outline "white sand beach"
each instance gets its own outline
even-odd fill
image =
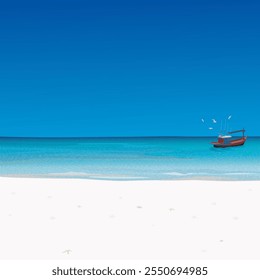
[[[112,181],[73,179],[54,179],[0,178],[0,218],[1,222],[0,241],[0,259],[260,259],[260,182],[256,181],[245,182],[199,181]]]

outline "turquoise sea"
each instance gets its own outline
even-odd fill
[[[169,137],[149,137],[145,138],[43,138],[0,138],[0,176],[25,177],[75,178],[122,180],[160,180],[164,179],[171,180],[196,179],[223,180],[260,180],[260,138],[249,138],[244,146],[231,148],[219,149],[213,148],[210,143],[215,138]]]

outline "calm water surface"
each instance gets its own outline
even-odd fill
[[[210,143],[214,138],[176,138],[90,138],[56,139],[0,138],[0,176],[78,178],[124,180],[130,180],[165,179],[169,180],[192,179],[237,180],[260,180],[260,138],[249,138],[244,146],[232,148],[220,149],[213,148]]]

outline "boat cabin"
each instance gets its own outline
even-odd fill
[[[232,139],[232,136],[230,135],[222,135],[224,136],[220,135],[219,135],[218,139],[218,143],[220,144],[224,144],[225,145],[229,144]]]

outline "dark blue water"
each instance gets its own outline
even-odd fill
[[[169,180],[192,179],[237,180],[260,180],[260,138],[249,138],[244,146],[231,148],[219,149],[213,148],[210,142],[216,139],[208,138],[101,138],[43,139],[0,138],[0,176],[78,178],[125,180],[165,179]]]

